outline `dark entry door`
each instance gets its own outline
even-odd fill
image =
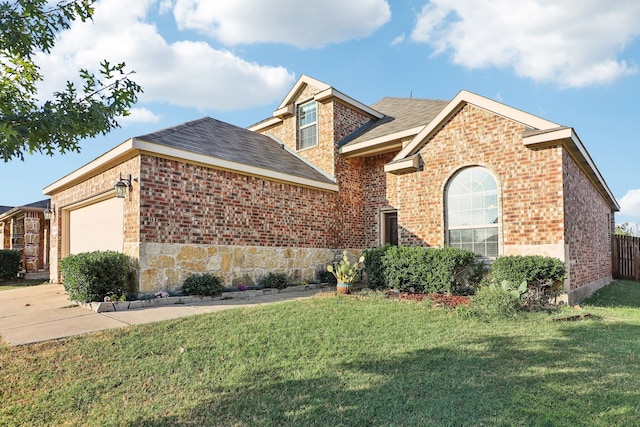
[[[398,245],[398,231],[397,212],[389,212],[384,214],[384,243],[396,246]]]

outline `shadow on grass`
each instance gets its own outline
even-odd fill
[[[600,307],[615,307],[640,308],[640,282],[618,280],[602,288],[581,303],[585,305]]]
[[[235,389],[210,389],[199,403],[175,416],[136,420],[133,425],[170,426],[178,425],[249,426],[400,426],[494,425],[587,426],[636,425],[639,413],[640,385],[638,370],[640,363],[640,343],[630,338],[640,336],[640,327],[627,324],[608,325],[594,320],[562,325],[554,338],[533,338],[515,334],[482,336],[453,345],[446,343],[426,343],[423,350],[385,357],[341,363],[311,378],[296,379],[295,371],[283,374],[267,366]]]

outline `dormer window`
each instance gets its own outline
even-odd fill
[[[298,106],[298,127],[299,131],[298,144],[298,150],[309,148],[317,145],[317,105],[315,101],[311,101],[306,103],[305,103]]]

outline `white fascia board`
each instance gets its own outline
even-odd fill
[[[615,197],[608,186],[591,157],[573,128],[564,127],[556,130],[524,137],[524,145],[532,148],[537,146],[542,147],[560,142],[564,145],[571,144],[571,147],[566,147],[571,152],[576,153],[579,157],[578,164],[582,163],[587,166],[585,172],[592,177],[606,194],[618,212],[621,209]]]
[[[276,111],[280,110],[284,108],[289,104],[291,104],[293,100],[298,93],[304,85],[310,85],[317,88],[322,91],[330,88],[330,86],[325,83],[319,81],[308,76],[303,74],[300,77],[289,92],[287,94],[281,103],[277,108]]]
[[[397,161],[393,161],[384,165],[384,170],[386,173],[390,173],[413,172],[418,170],[419,164],[419,157],[417,154]]]
[[[508,119],[516,121],[532,128],[544,130],[559,127],[557,124],[506,105],[464,90],[459,92],[435,118],[396,156],[394,160],[399,160],[413,153],[421,144],[435,133],[441,126],[445,122],[465,105],[470,104],[504,117]]]
[[[337,192],[339,188],[337,184],[317,181],[267,169],[248,165],[188,151],[178,149],[141,140],[135,138],[134,143],[134,148],[143,151],[180,160],[189,161],[219,169],[226,170],[282,182],[291,183],[296,185],[324,190]]]
[[[375,138],[370,140],[364,141],[354,144],[348,144],[340,148],[340,154],[349,155],[350,153],[364,151],[367,155],[371,152],[379,151],[385,144],[417,135],[426,126],[420,126]]]
[[[279,117],[274,117],[259,123],[252,125],[253,126],[246,128],[249,130],[255,132],[257,132],[263,129],[282,123],[283,120]]]
[[[523,142],[525,146],[535,146],[543,144],[548,145],[548,144],[561,139],[572,139],[575,134],[572,128],[566,127],[560,127],[557,129],[553,129],[547,132],[539,133],[532,135],[523,137]]]
[[[383,114],[360,102],[331,87],[327,89],[318,93],[314,96],[314,100],[318,101],[322,101],[332,97],[336,98],[342,101],[347,104],[352,106],[368,114],[379,119],[385,116]]]
[[[103,170],[120,161],[124,158],[130,156],[134,148],[133,139],[130,138],[124,142],[76,170],[51,184],[43,189],[43,195],[50,195],[58,190],[62,189],[73,184],[73,183],[81,180],[87,176],[96,173],[97,170]]]

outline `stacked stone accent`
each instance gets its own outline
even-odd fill
[[[326,264],[332,262],[337,250],[317,248],[294,248],[189,244],[145,243],[140,247],[140,294],[162,290],[173,290],[181,288],[184,280],[192,274],[211,273],[222,279],[225,286],[236,286],[241,284],[248,286],[259,284],[261,279],[269,273],[285,273],[291,282],[316,280],[318,271],[326,270]]]

